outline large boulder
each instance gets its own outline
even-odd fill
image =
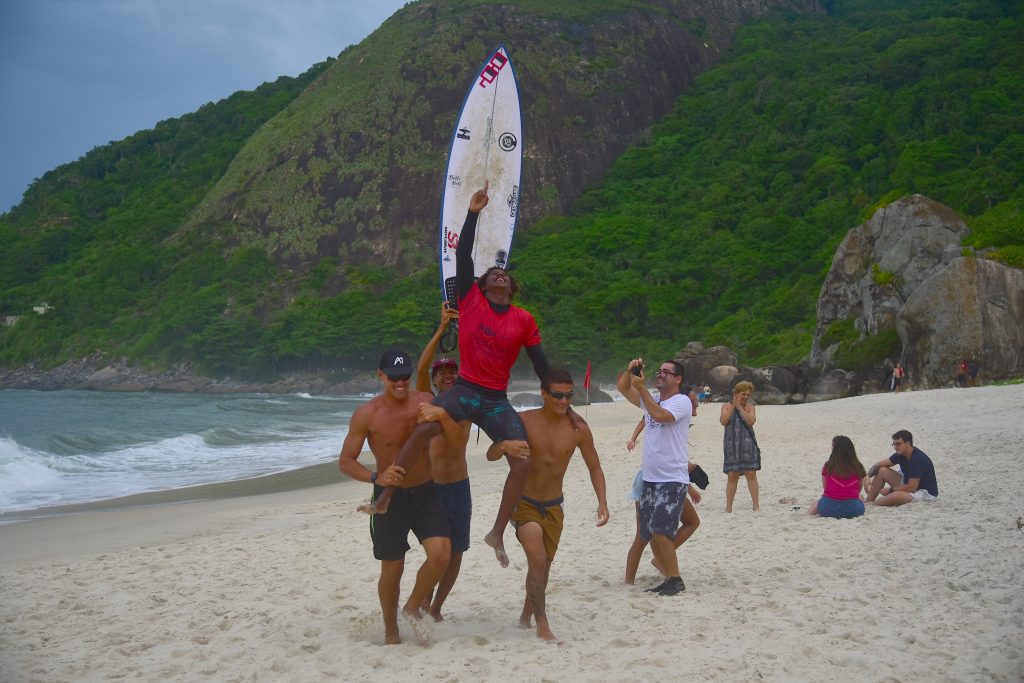
[[[717,346],[706,348],[699,342],[691,342],[676,354],[674,359],[684,367],[685,377],[685,383],[696,387],[711,383],[710,376],[712,369],[721,366],[736,366],[739,358],[730,348],[723,346]]]
[[[810,387],[805,398],[805,402],[815,402],[849,397],[859,394],[859,383],[857,374],[839,369],[835,369],[819,375]]]
[[[900,309],[909,296],[927,279],[939,271],[960,254],[962,240],[969,232],[968,227],[952,209],[921,195],[913,195],[902,198],[879,210],[865,223],[850,230],[836,251],[830,270],[823,284],[817,305],[817,323],[809,359],[811,366],[822,369],[829,367],[837,344],[823,344],[823,337],[831,325],[838,321],[853,320],[860,335],[876,335],[881,331],[895,328]]]
[[[732,386],[741,381],[750,381],[755,387],[753,397],[759,404],[779,405],[802,402],[810,385],[806,372],[800,366],[780,365],[770,365],[758,368],[743,368],[733,379]]]
[[[836,252],[817,304],[817,325],[809,358],[811,367],[826,370],[835,366],[835,355],[843,340],[830,333],[835,324],[850,321],[858,344],[884,332],[892,337],[891,358],[867,358],[860,370],[872,378],[865,388],[871,392],[882,388],[872,373],[883,375],[899,359],[917,388],[948,385],[956,362],[963,357],[981,363],[980,377],[1002,377],[1021,374],[1024,367],[1020,350],[1024,345],[1024,271],[977,257],[960,243],[970,230],[952,209],[921,195],[911,195],[880,209],[865,223],[850,230]],[[885,354],[884,347],[871,352]]]
[[[735,378],[739,375],[740,371],[733,363],[729,365],[723,365],[712,368],[707,374],[706,382],[711,388],[712,395],[716,398],[724,396],[731,396],[732,388],[735,383]]]
[[[923,387],[947,385],[953,381],[955,364],[961,359],[974,359],[979,365],[980,377],[1003,377],[1024,375],[1024,271],[975,257],[955,258],[946,268],[934,274],[912,293],[900,311],[896,327],[904,346],[905,365],[916,370],[915,378]]]

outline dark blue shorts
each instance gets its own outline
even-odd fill
[[[448,520],[436,485],[432,480],[418,486],[410,488],[396,488],[386,513],[371,515],[370,526],[374,557],[378,560],[401,560],[410,548],[408,541],[408,533],[412,530],[421,544],[426,538],[439,537],[449,538]],[[374,484],[374,501],[384,489]]]
[[[472,505],[469,478],[456,482],[437,485],[442,504],[447,516],[451,541],[451,549],[453,553],[467,551],[470,545],[470,527],[472,512]]]
[[[505,440],[527,441],[526,431],[521,419],[509,401],[505,393],[484,388],[459,379],[452,388],[438,395],[431,403],[443,408],[455,422],[468,420],[479,426],[494,442]]]

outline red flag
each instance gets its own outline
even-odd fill
[[[591,382],[591,364],[589,359],[588,359],[586,372],[583,384],[584,388],[589,391],[590,386]]]

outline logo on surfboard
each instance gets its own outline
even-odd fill
[[[483,68],[480,75],[480,80],[478,85],[485,88],[497,78],[500,72],[508,62],[508,58],[499,51],[496,51],[492,56],[489,62]]]
[[[464,127],[459,129],[456,137],[459,139],[470,140],[470,133],[471,131],[467,128]]]
[[[516,216],[518,199],[519,185],[513,185],[512,192],[508,196],[506,200],[507,205],[509,206],[510,212],[509,216],[513,218]]]
[[[505,132],[500,135],[498,139],[498,144],[499,148],[506,152],[514,151],[518,144],[518,141],[514,133],[510,132]]]

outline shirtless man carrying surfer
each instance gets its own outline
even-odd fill
[[[418,571],[414,587],[402,610],[421,640],[428,638],[422,620],[422,604],[437,583],[449,562],[450,548],[448,524],[437,489],[431,478],[430,461],[424,456],[402,467],[395,462],[396,453],[421,420],[430,419],[421,409],[429,405],[432,395],[410,390],[409,384],[413,370],[411,359],[401,351],[388,351],[381,357],[377,374],[383,385],[384,392],[358,408],[353,414],[339,458],[339,469],[354,480],[373,483],[375,496],[387,486],[398,487],[390,509],[373,515],[370,526],[374,557],[381,562],[378,592],[385,628],[385,644],[401,643],[397,618],[400,587],[408,544],[408,532],[412,531],[424,548],[426,559]],[[367,440],[376,463],[376,470],[372,471],[357,461]]]
[[[451,543],[450,560],[437,586],[436,594],[427,596],[423,608],[429,612],[435,621],[443,621],[441,610],[459,575],[464,552],[469,549],[472,502],[466,455],[466,448],[472,423],[464,421],[458,424],[459,431],[454,442],[449,438],[436,437],[430,441],[429,454],[432,476],[437,485],[448,520]],[[433,360],[441,339],[453,320],[458,319],[458,312],[446,304],[442,308],[442,318],[439,327],[422,352],[417,365],[416,389],[421,392],[436,392],[437,396],[453,388],[458,375],[459,362],[448,356]],[[441,418],[435,411],[444,412],[442,408],[427,404],[422,410]]]
[[[543,407],[520,413],[528,434],[532,464],[524,489],[511,520],[527,558],[526,597],[519,624],[527,629],[535,617],[537,637],[547,641],[558,641],[550,629],[546,613],[546,587],[563,526],[563,479],[572,456],[578,448],[590,473],[591,481],[598,500],[597,527],[604,526],[609,520],[605,479],[589,426],[567,416],[574,392],[571,375],[565,369],[553,368],[546,373],[541,385]],[[501,456],[504,444],[496,443],[488,450],[487,459],[494,460]]]

